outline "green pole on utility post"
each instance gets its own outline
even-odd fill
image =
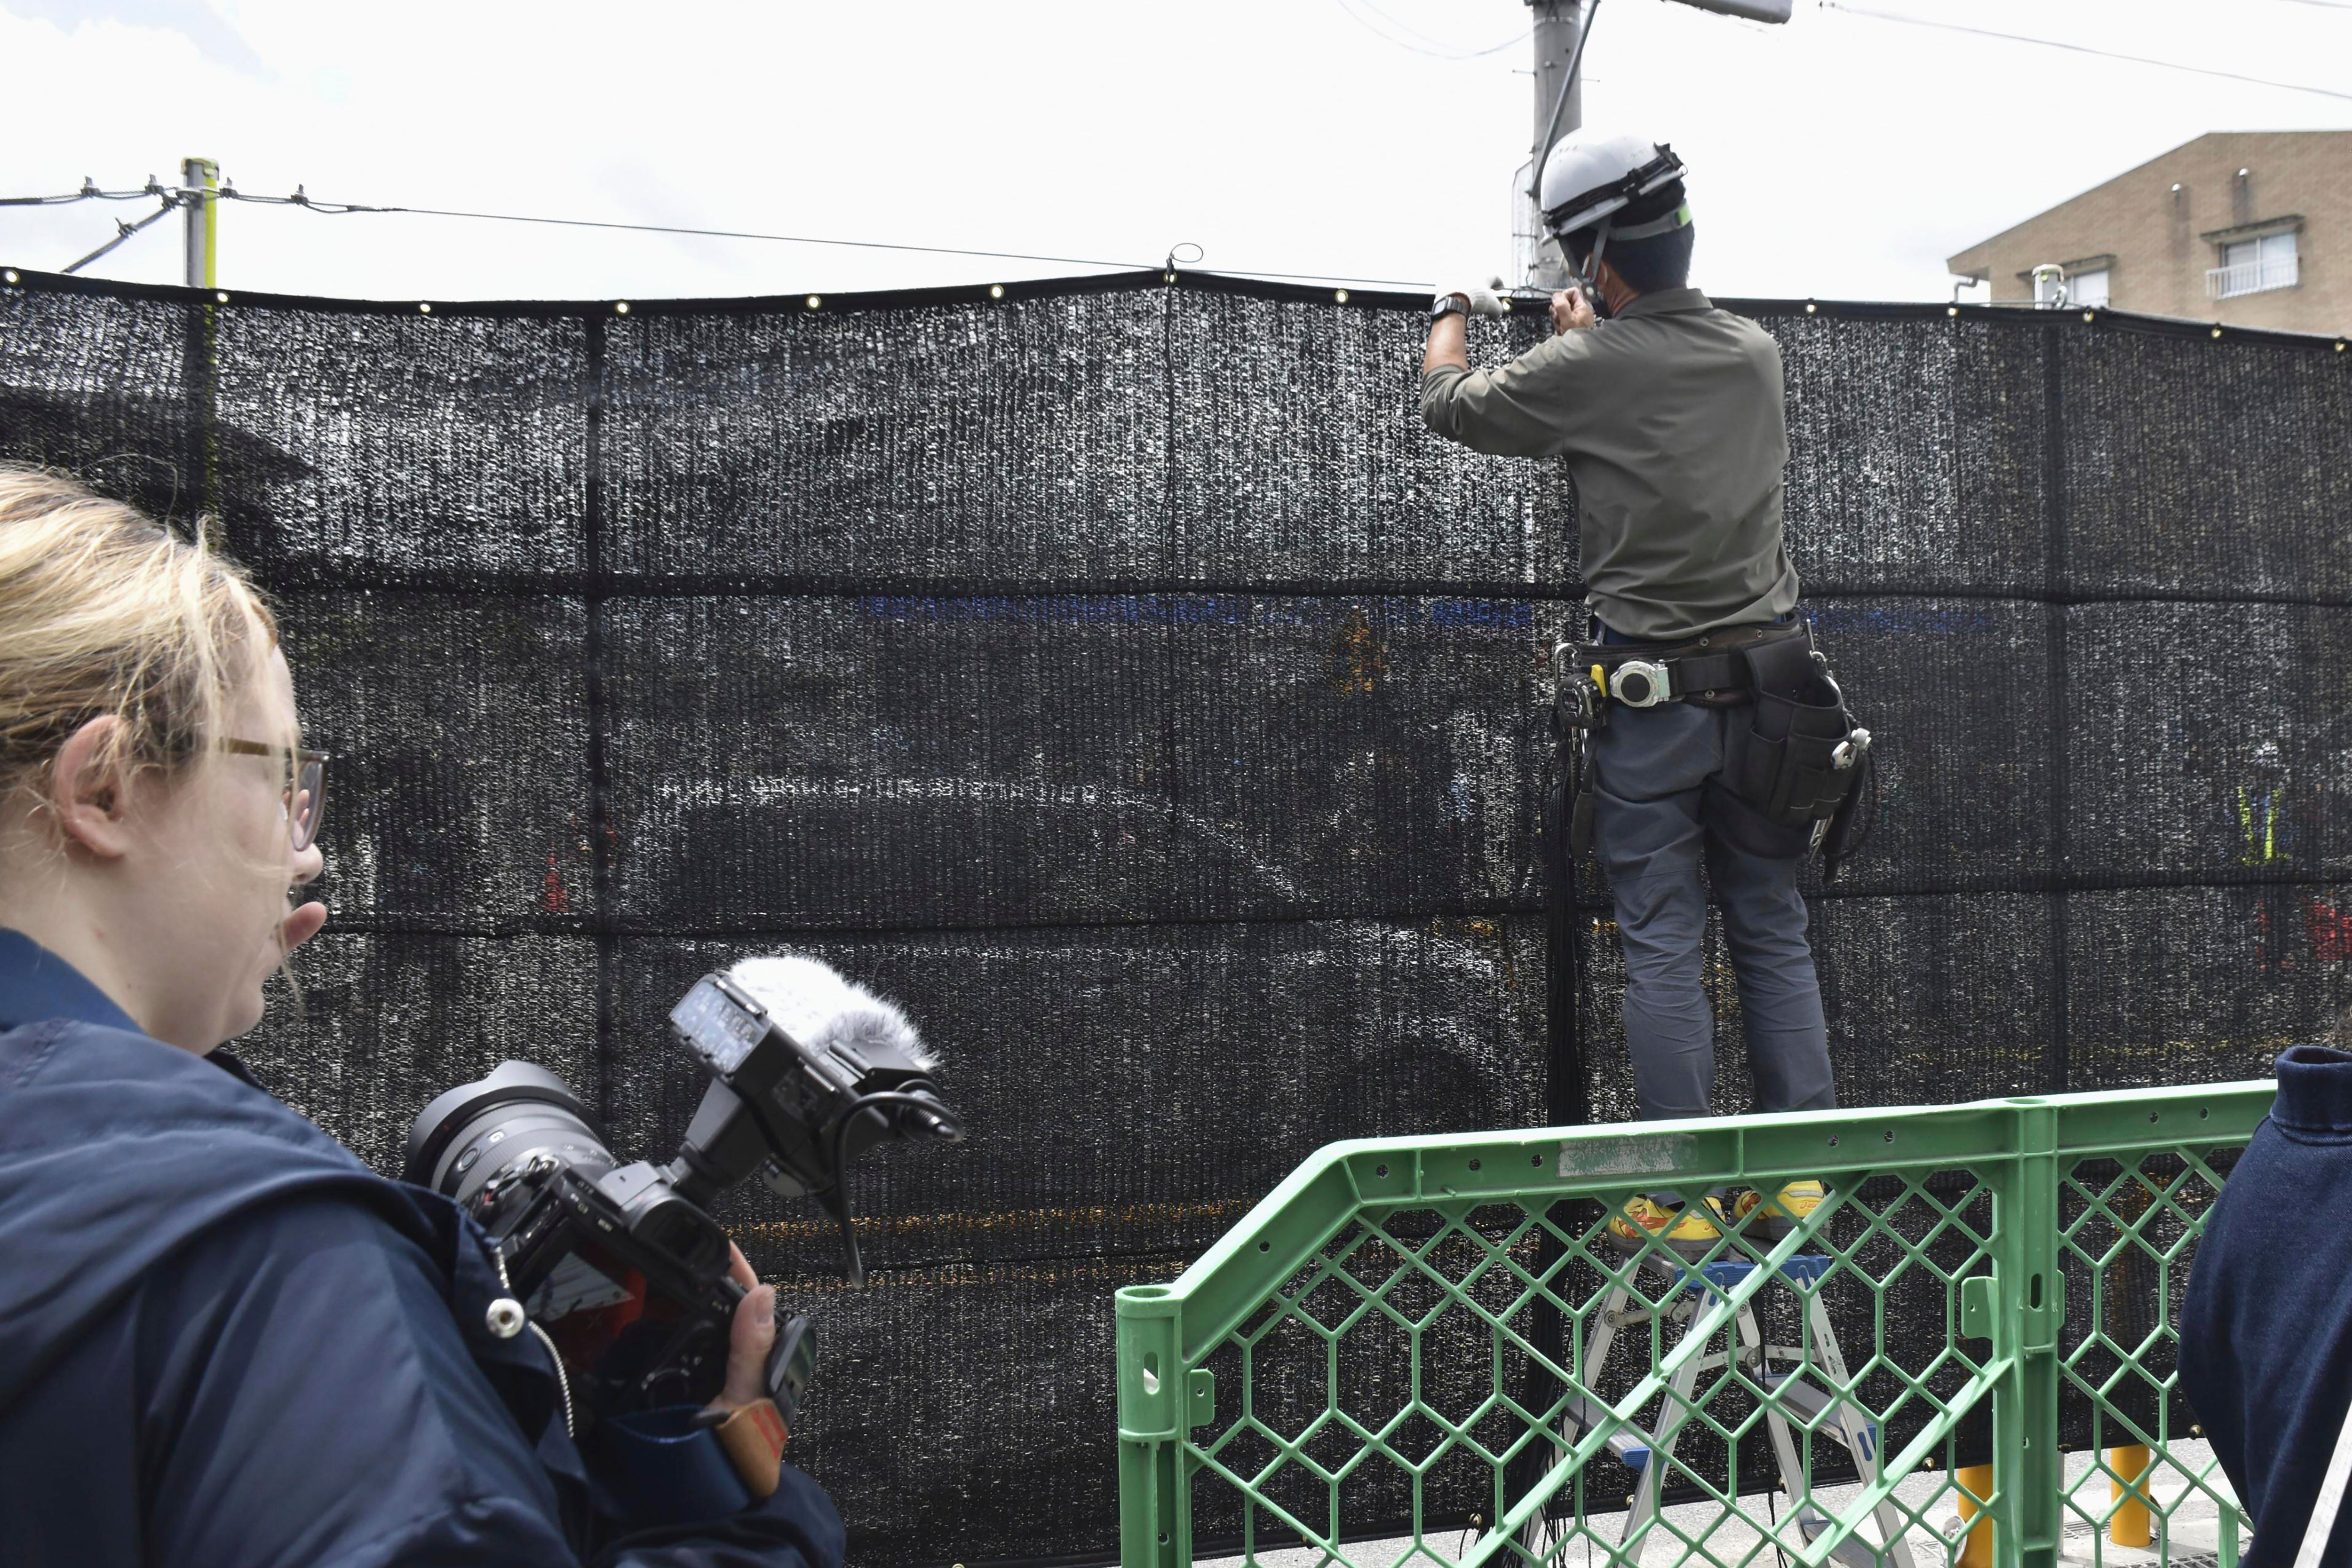
[[[186,195],[187,212],[185,244],[185,283],[189,287],[217,287],[217,243],[219,165],[209,159],[191,158],[184,161],[183,190],[201,193]]]
[[[215,291],[195,300],[189,312],[186,353],[186,391],[190,413],[187,456],[194,511],[209,541],[221,545],[221,478],[217,436],[218,389],[217,246],[219,165],[209,159],[190,158],[184,161],[181,201],[186,205],[185,281],[190,288]]]

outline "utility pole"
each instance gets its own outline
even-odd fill
[[[204,193],[182,198],[186,209],[185,248],[185,284],[192,287],[216,288],[218,198],[213,193],[218,190],[219,166],[210,159],[190,158],[183,162],[183,191]]]
[[[1539,185],[1543,162],[1555,142],[1581,126],[1581,68],[1571,81],[1570,70],[1578,65],[1578,45],[1597,0],[1527,0],[1533,16],[1532,37],[1534,53],[1533,125],[1530,159],[1519,176],[1520,190],[1515,204],[1517,249],[1524,284],[1548,292],[1565,287],[1571,279],[1568,266],[1540,221]]]
[[[1573,276],[1541,221],[1539,192],[1542,164],[1555,143],[1581,126],[1582,45],[1601,0],[1526,0],[1533,16],[1534,74],[1534,133],[1530,161],[1517,175],[1513,206],[1516,256],[1523,285],[1549,291],[1566,287]],[[1693,8],[1768,24],[1786,24],[1790,18],[1793,0],[1679,0]]]

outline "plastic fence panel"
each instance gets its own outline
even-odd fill
[[[2217,1461],[2188,1459],[2175,1453],[2177,1440],[2190,1434],[2194,1419],[2178,1390],[2176,1323],[2203,1220],[2236,1153],[2185,1146],[2083,1159],[2071,1164],[2063,1177],[2061,1263],[2072,1308],[2063,1345],[2062,1401],[2087,1407],[2087,1441],[2094,1463],[2067,1489],[2067,1521],[2089,1528],[2094,1561],[2108,1560],[2110,1543],[2149,1546],[2170,1556],[2174,1519],[2199,1495],[2228,1509],[2235,1506]]]
[[[1173,1285],[1120,1293],[1123,1547],[1126,1568],[1174,1568],[1236,1552],[1249,1564],[1297,1548],[1345,1568],[1391,1561],[1437,1565],[1759,1562],[1941,1564],[1989,1528],[1996,1563],[2020,1563],[2094,1529],[2128,1538],[2143,1510],[2159,1547],[2191,1499],[2236,1517],[2213,1462],[2180,1447],[2190,1427],[2174,1380],[2175,1321],[2199,1229],[2233,1154],[2268,1106],[2268,1084],[1892,1112],[1833,1113],[1575,1133],[1339,1144],[1307,1163]],[[1714,1241],[1677,1249],[1631,1223],[1634,1194],[1759,1188],[1828,1176],[1827,1199],[1793,1226],[1732,1207]],[[2097,1452],[2071,1483],[2059,1448],[2063,1430]],[[2146,1142],[2117,1143],[2126,1118],[2138,1118]]]

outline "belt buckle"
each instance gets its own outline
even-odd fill
[[[1643,660],[1627,660],[1615,667],[1610,674],[1610,695],[1623,706],[1644,710],[1675,698],[1668,669],[1664,664]],[[1630,680],[1635,683],[1635,689],[1629,693],[1626,683]]]

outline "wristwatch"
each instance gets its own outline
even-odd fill
[[[1466,318],[1470,312],[1466,300],[1459,294],[1449,294],[1435,301],[1431,309],[1430,318],[1433,324],[1450,314],[1460,314]]]

